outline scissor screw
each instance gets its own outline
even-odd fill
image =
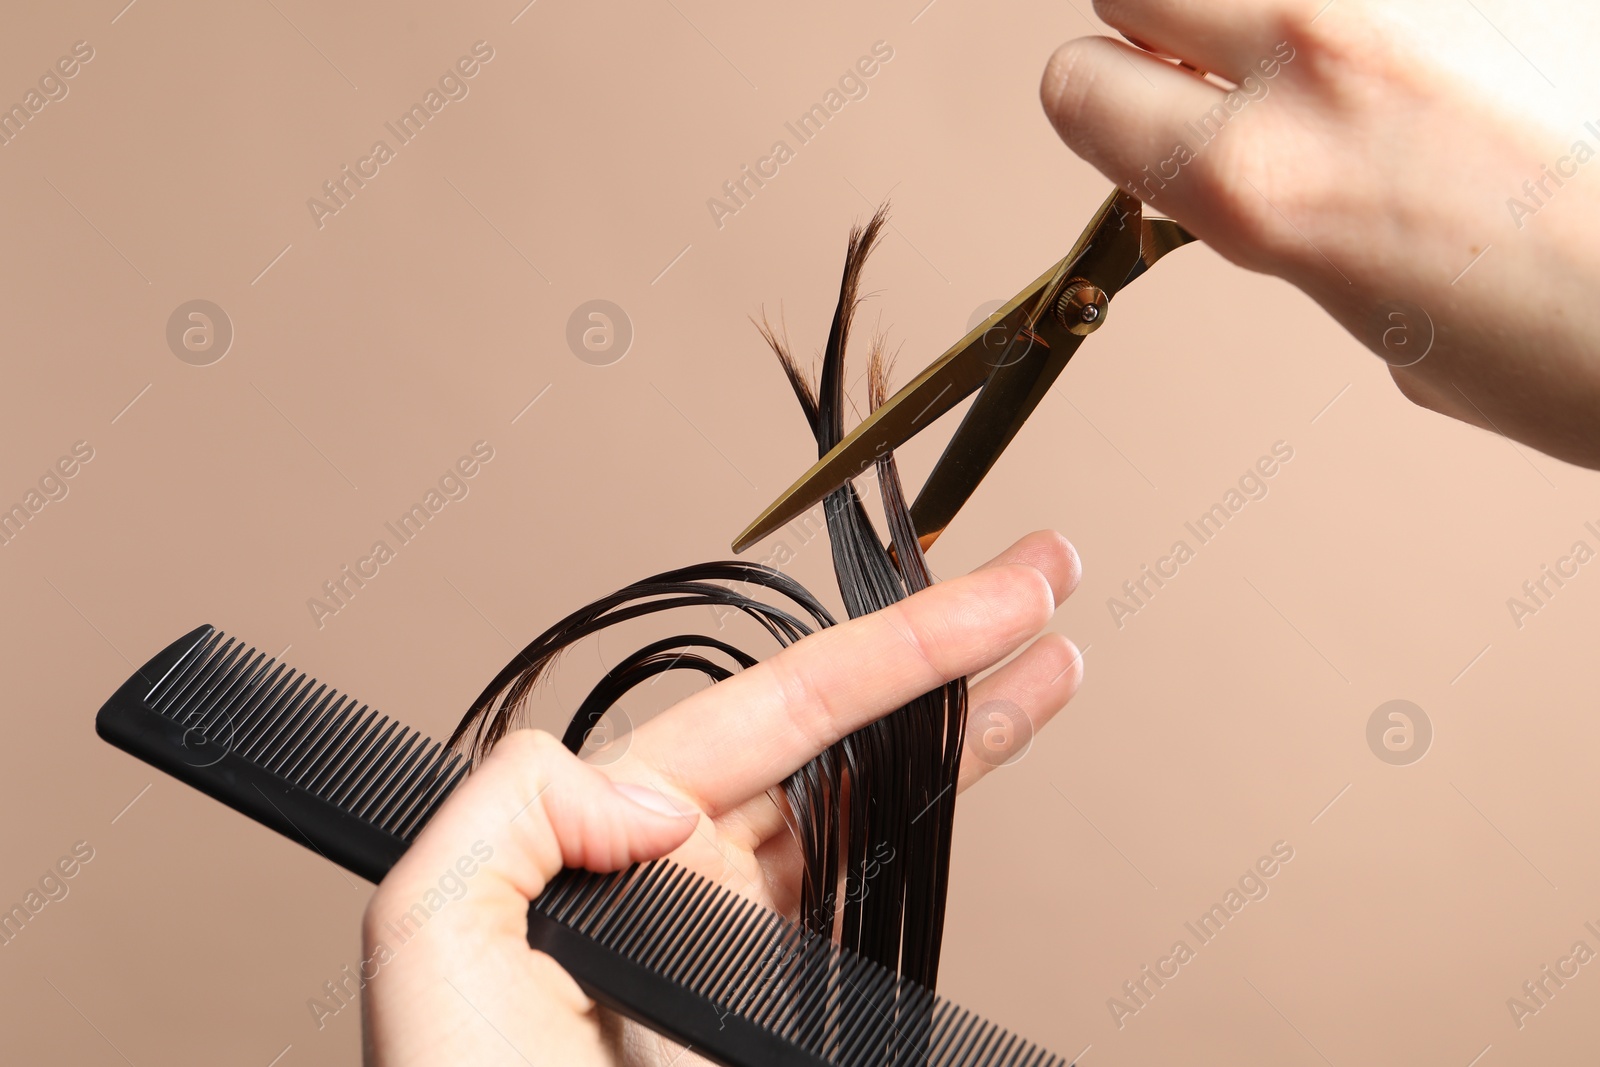
[[[1109,300],[1102,290],[1082,279],[1077,279],[1069,282],[1061,291],[1055,307],[1055,314],[1059,323],[1072,334],[1082,336],[1090,334],[1103,323]]]

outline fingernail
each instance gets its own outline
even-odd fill
[[[660,789],[628,783],[614,783],[614,788],[627,799],[655,814],[684,818],[699,814],[695,811],[680,809]]]

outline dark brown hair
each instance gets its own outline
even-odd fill
[[[785,780],[775,801],[785,811],[804,864],[799,921],[930,989],[936,984],[942,938],[956,788],[966,715],[967,685],[964,677],[931,691],[836,743]],[[648,577],[565,617],[529,644],[483,689],[449,740],[479,759],[515,724],[531,691],[568,646],[609,626],[655,612],[699,605],[738,610],[758,622],[781,647],[835,621],[814,595],[774,567],[721,560]],[[884,546],[854,485],[849,482],[826,497],[824,508],[838,587],[850,618],[877,610],[932,584],[891,451],[877,459],[878,484],[891,541]],[[785,339],[763,319],[757,327],[778,356],[823,456],[844,437],[844,372],[847,341],[859,302],[862,270],[887,221],[886,206],[850,233],[838,300],[815,384],[798,366]],[[716,637],[687,634],[654,641],[613,665],[585,698],[565,730],[564,745],[577,753],[610,707],[640,683],[671,670],[696,670],[716,683],[759,658]],[[874,408],[887,396],[888,369],[881,337],[872,339],[869,357],[869,392]]]

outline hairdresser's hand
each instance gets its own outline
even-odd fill
[[[1402,393],[1422,405],[1513,437],[1570,461],[1600,468],[1600,228],[1600,116],[1592,58],[1600,44],[1600,11],[1592,0],[1450,3],[1433,0],[1094,0],[1098,14],[1127,37],[1240,85],[1234,95],[1136,48],[1104,38],[1077,39],[1056,51],[1043,78],[1041,99],[1057,131],[1075,152],[1242,267],[1280,275],[1301,288],[1386,361]]]
[[[526,945],[527,904],[565,864],[606,872],[673,852],[676,860],[774,909],[792,914],[797,905],[799,860],[770,790],[836,740],[949,679],[982,672],[1027,643],[1020,654],[971,688],[971,707],[1001,698],[1019,707],[1037,730],[1072,696],[1082,672],[1078,652],[1063,636],[1039,632],[1077,583],[1080,565],[1070,545],[1056,534],[1033,534],[975,573],[937,585],[890,608],[811,635],[776,656],[684,700],[636,730],[626,756],[601,770],[570,755],[551,735],[527,730],[510,733],[446,803],[377,890],[364,922],[364,1040],[368,1067],[413,1067],[466,1063],[481,1065],[686,1064],[700,1061],[642,1029],[598,1011],[554,961]],[[960,781],[964,788],[998,761],[974,759],[969,748]],[[395,933],[418,904],[426,920],[403,945]]]

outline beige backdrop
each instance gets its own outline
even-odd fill
[[[0,753],[0,903],[19,902],[77,842],[93,856],[0,955],[0,1055],[7,1063],[312,1065],[354,1062],[360,1025],[351,1011],[317,1029],[305,1002],[356,955],[366,884],[97,740],[93,712],[138,663],[185,629],[209,620],[437,736],[518,645],[573,607],[651,571],[722,556],[732,535],[807,464],[811,449],[792,397],[746,316],[782,309],[802,353],[822,344],[849,224],[890,196],[896,224],[870,268],[868,312],[902,345],[900,380],[1064,252],[1109,185],[1059,144],[1036,104],[1037,76],[1056,43],[1092,31],[1087,4],[834,3],[782,9],[698,1],[381,4],[100,2],[12,11],[0,40],[0,101],[41,105],[0,150],[5,419],[0,427],[0,505],[48,501],[0,550],[7,741]],[[1506,1002],[1600,928],[1592,669],[1600,564],[1589,564],[1519,621],[1507,601],[1580,542],[1600,548],[1600,479],[1406,404],[1375,359],[1295,291],[1195,247],[1174,255],[1125,295],[933,555],[941,574],[962,573],[1031,528],[1055,526],[1079,546],[1086,579],[1054,623],[1086,650],[1086,684],[1056,725],[961,805],[944,988],[959,1001],[1088,1064],[1569,1064],[1592,1052],[1600,978],[1585,966],[1519,1028]],[[427,528],[337,613],[315,621],[307,603],[480,440],[494,456]],[[1116,618],[1109,603],[1278,442],[1293,458],[1136,613]],[[1433,737],[1420,762],[1385,762],[1367,740],[1375,709],[1400,698],[1423,710]],[[1185,930],[1275,846],[1293,855],[1212,943]],[[633,335],[627,347],[579,358],[566,340],[569,316],[596,298],[620,306]],[[889,56],[808,144],[786,130],[878,44]],[[1195,956],[1119,1027],[1108,1002],[1183,939]],[[737,211],[716,217],[706,202],[783,139],[793,154]],[[479,43],[477,61],[409,144],[386,130]],[[168,321],[193,299],[217,305],[234,335],[219,361],[220,333],[169,343]],[[827,551],[814,539],[789,569],[833,598]],[[322,192],[347,166],[370,175],[339,204]],[[76,446],[93,457],[60,482],[45,477]],[[938,447],[927,440],[904,454],[914,484]]]

